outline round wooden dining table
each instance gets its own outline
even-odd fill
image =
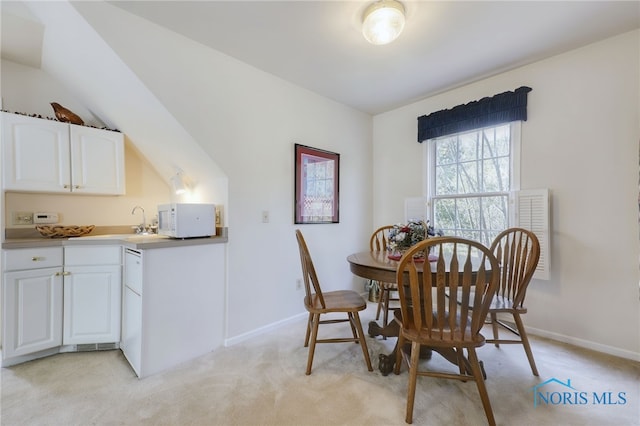
[[[398,261],[390,259],[386,251],[365,251],[351,254],[347,258],[351,272],[360,277],[381,282],[392,283],[396,283],[396,279]],[[392,320],[387,324],[380,325],[375,321],[370,321],[368,327],[368,334],[372,337],[380,336],[391,337],[397,337],[399,334],[399,324],[394,320],[392,315]],[[384,376],[388,375],[393,369],[395,363],[397,346],[390,355],[379,354],[379,369]],[[458,360],[455,352],[448,350],[433,349],[439,353],[446,359],[457,365]],[[426,349],[421,353],[421,357],[428,358],[431,356],[431,350]],[[416,265],[419,273],[422,273],[422,266],[418,262]],[[471,371],[470,365],[467,365],[468,371]],[[481,366],[485,376],[484,369],[481,361]]]
[[[396,277],[398,261],[391,259],[386,251],[367,251],[352,254],[347,257],[350,267],[351,272],[356,275],[368,279],[388,283],[396,283],[397,277]],[[369,334],[373,337],[380,335],[387,337],[398,335],[398,327],[396,322],[392,320],[389,324],[384,324],[381,328],[375,321],[369,322]],[[424,263],[416,263],[418,273],[421,274]]]

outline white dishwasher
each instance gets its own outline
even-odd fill
[[[125,356],[137,375],[140,376],[142,345],[142,294],[143,260],[141,251],[126,248],[125,252],[123,290],[123,308],[121,338],[120,346]]]

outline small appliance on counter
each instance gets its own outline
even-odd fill
[[[185,238],[206,237],[216,235],[215,220],[215,204],[179,203],[171,203],[169,204],[163,204],[158,206],[158,234],[180,239]]]

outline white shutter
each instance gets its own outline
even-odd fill
[[[422,197],[415,197],[411,198],[405,198],[405,224],[412,220],[422,221],[427,222],[427,205],[426,198]]]
[[[548,188],[538,190],[521,190],[516,192],[516,222],[517,226],[527,229],[535,233],[539,240],[540,244],[540,258],[535,272],[533,276],[536,279],[549,280],[550,272],[550,228],[549,224],[550,220],[549,201],[550,197]]]

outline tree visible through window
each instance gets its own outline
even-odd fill
[[[476,240],[488,246],[497,235],[509,226],[509,192],[515,189],[517,183],[513,181],[512,164],[514,145],[514,129],[520,128],[513,123],[464,132],[429,140],[429,174],[428,178],[431,215],[434,225],[444,231],[445,235],[453,235]]]

